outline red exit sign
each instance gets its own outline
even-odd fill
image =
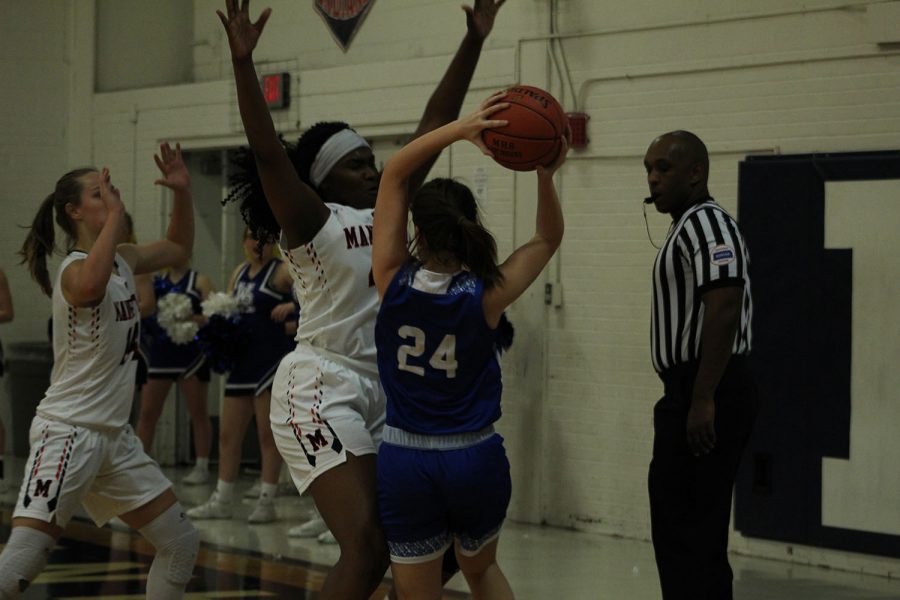
[[[278,109],[288,107],[290,102],[290,78],[289,73],[280,73],[276,74],[262,75],[261,82],[263,92],[267,105],[271,109]]]

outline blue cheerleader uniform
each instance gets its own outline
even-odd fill
[[[195,375],[202,381],[206,382],[210,381],[210,372],[205,357],[196,341],[192,341],[186,344],[176,344],[169,339],[158,323],[155,315],[143,320],[142,329],[145,333],[142,340],[143,350],[149,362],[148,375],[150,379],[185,379]],[[172,282],[167,275],[158,275],[154,277],[154,286],[157,302],[169,293],[181,293],[190,297],[193,314],[198,315],[202,313],[201,306],[202,294],[197,285],[197,272],[191,269],[178,282]]]
[[[242,307],[241,326],[248,339],[234,356],[234,366],[226,379],[225,396],[257,396],[271,387],[280,360],[293,348],[293,340],[284,332],[284,323],[273,321],[270,315],[275,306],[287,302],[293,302],[291,291],[281,292],[274,288],[273,281],[277,269],[282,261],[273,258],[252,277],[249,274],[249,263],[244,265],[236,279],[233,293]]]

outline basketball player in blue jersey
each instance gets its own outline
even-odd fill
[[[147,599],[181,598],[190,579],[200,540],[158,465],[145,454],[140,441],[127,423],[132,402],[136,363],[134,358],[139,336],[139,315],[133,274],[150,273],[185,261],[192,253],[194,226],[189,174],[177,145],[175,151],[164,143],[155,159],[163,176],[155,182],[174,191],[174,201],[166,238],[146,245],[119,244],[125,228],[124,207],[117,189],[111,184],[108,170],[80,169],[65,174],[41,205],[20,254],[44,292],[52,297],[54,363],[49,387],[39,405],[30,430],[31,450],[12,520],[12,531],[0,558],[0,598],[17,598],[43,569],[58,537],[80,505],[100,527],[116,516],[143,535],[158,550],[147,578]],[[55,248],[54,219],[67,235],[69,252],[52,284],[45,264]]]
[[[442,554],[454,544],[458,563],[476,599],[509,599],[514,596],[495,560],[499,535],[511,494],[509,466],[501,439],[492,426],[500,416],[501,383],[497,328],[504,310],[537,278],[560,244],[565,226],[552,176],[565,160],[568,144],[564,137],[559,156],[552,165],[537,168],[538,198],[535,235],[498,266],[494,238],[480,223],[475,198],[467,187],[450,179],[435,179],[414,192],[408,203],[409,179],[429,158],[457,140],[472,140],[486,155],[491,155],[481,138],[482,129],[507,125],[506,121],[490,119],[492,114],[504,107],[502,91],[485,101],[477,112],[417,138],[392,157],[382,175],[374,221],[372,260],[374,283],[382,300],[375,331],[380,378],[387,397],[387,418],[377,464],[379,512],[390,550],[394,585],[400,599],[439,599],[441,595]],[[411,255],[407,241],[408,211],[415,229]]]
[[[196,460],[195,467],[181,481],[186,484],[203,484],[207,482],[212,428],[208,410],[208,384],[210,380],[210,370],[204,355],[195,340],[184,344],[177,344],[164,335],[154,335],[148,347],[148,381],[142,388],[140,413],[135,432],[143,443],[145,451],[149,453],[152,447],[155,430],[172,383],[176,380],[187,406],[191,422]],[[214,290],[210,278],[190,268],[188,261],[157,275],[153,282],[153,294],[157,302],[167,294],[178,293],[186,295],[190,300],[194,318],[202,325],[201,303]],[[152,316],[142,321],[142,326],[160,328]]]
[[[366,600],[381,582],[390,558],[376,514],[376,452],[384,422],[384,401],[375,360],[374,325],[378,302],[371,278],[371,226],[379,178],[370,145],[344,123],[330,122],[313,125],[288,152],[278,137],[262,95],[252,56],[271,11],[265,9],[256,23],[250,21],[248,1],[226,0],[226,12],[218,12],[229,42],[241,119],[255,163],[255,176],[249,184],[232,188],[231,200],[240,201],[242,214],[256,239],[282,241],[301,308],[296,347],[281,363],[273,386],[271,420],[276,442],[300,493],[309,489],[323,518],[340,546],[340,557],[328,575],[319,595],[321,599]],[[456,119],[483,46],[503,0],[475,0],[474,7],[465,7],[468,30],[451,63],[428,102],[415,137]],[[431,156],[409,180],[412,190],[419,187],[437,156]]]
[[[294,311],[294,305],[291,293],[291,277],[285,263],[274,255],[275,246],[271,242],[259,248],[246,230],[243,241],[246,260],[235,269],[230,279],[229,290],[237,299],[242,311],[242,326],[249,337],[234,356],[234,366],[227,376],[220,420],[218,481],[216,488],[207,502],[189,510],[188,515],[194,519],[219,519],[233,517],[235,502],[235,483],[238,477],[243,439],[254,414],[256,419],[262,466],[260,493],[256,505],[247,518],[250,524],[268,523],[276,519],[274,502],[282,461],[275,444],[269,419],[271,391],[276,370],[281,360],[293,347],[292,338],[285,333],[284,310]]]

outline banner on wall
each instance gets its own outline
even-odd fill
[[[336,42],[344,52],[347,52],[351,43],[373,5],[376,0],[314,0],[315,11],[321,16]]]
[[[900,372],[897,367],[900,350],[900,259],[900,150],[809,155],[753,156],[739,164],[739,221],[752,257],[753,353],[750,358],[760,393],[761,407],[736,486],[734,525],[744,536],[900,558],[900,516],[896,504],[900,493],[900,444],[896,443],[900,422]]]

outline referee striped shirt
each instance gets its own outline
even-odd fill
[[[732,350],[733,354],[749,354],[751,347],[751,329],[752,307],[749,272],[749,253],[735,220],[710,197],[689,208],[673,226],[657,256],[653,268],[653,287],[651,333],[651,349],[654,368],[660,373],[674,366],[699,359],[704,306],[701,297],[704,292],[717,287],[743,286],[743,299],[740,320]]]

